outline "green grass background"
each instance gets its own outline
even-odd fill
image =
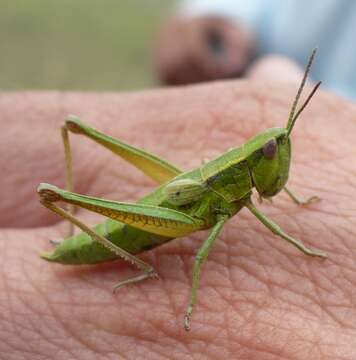
[[[174,10],[175,0],[0,0],[0,90],[37,89],[115,90],[141,89],[155,85],[151,62],[151,51],[153,39],[165,17]]]

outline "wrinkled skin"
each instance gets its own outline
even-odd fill
[[[1,261],[0,286],[0,359],[86,359],[261,359],[265,360],[356,359],[356,164],[355,160],[356,107],[332,94],[319,92],[292,131],[293,157],[289,187],[304,196],[319,195],[323,201],[299,208],[283,194],[276,195],[273,204],[265,203],[258,206],[288,233],[312,247],[321,249],[330,255],[326,261],[309,258],[272,234],[245,210],[228,222],[203,269],[198,305],[192,319],[192,330],[186,334],[182,325],[191,285],[191,274],[194,255],[207,234],[202,232],[188,238],[177,240],[141,256],[155,266],[162,278],[126,288],[113,295],[112,287],[118,280],[137,273],[135,269],[121,262],[96,266],[74,267],[49,264],[38,257],[38,251],[51,248],[48,239],[60,239],[68,227],[39,205],[35,187],[42,181],[64,186],[64,169],[59,127],[67,113],[75,113],[100,130],[158,154],[186,169],[198,166],[204,158],[211,158],[268,127],[285,125],[288,112],[297,87],[298,69],[282,60],[270,59],[265,73],[262,64],[250,75],[252,80],[226,82],[176,89],[130,94],[29,93],[4,94],[0,96],[0,119],[1,217],[0,247]],[[72,135],[77,192],[114,199],[133,200],[151,190],[155,184],[131,166],[85,139]],[[97,216],[80,211],[80,216],[91,224],[99,220]],[[271,60],[279,70],[271,73]]]

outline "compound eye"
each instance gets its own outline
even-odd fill
[[[275,139],[274,138],[265,143],[262,149],[263,154],[265,158],[271,160],[275,157],[277,150],[277,143]]]

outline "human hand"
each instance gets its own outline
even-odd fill
[[[112,287],[119,280],[137,273],[123,262],[92,266],[77,267],[49,264],[37,257],[40,250],[50,249],[49,239],[61,239],[68,227],[39,205],[35,189],[41,181],[64,187],[64,162],[59,127],[68,113],[78,114],[82,119],[106,133],[147,149],[186,169],[199,166],[202,158],[212,158],[230,147],[239,145],[255,134],[271,126],[284,126],[298,84],[291,82],[278,83],[265,79],[262,70],[259,79],[210,84],[196,87],[133,94],[13,93],[0,95],[0,119],[1,217],[0,248],[2,269],[0,274],[0,359],[7,359],[152,359],[311,359],[356,359],[356,238],[355,211],[356,165],[355,160],[356,106],[332,95],[319,92],[298,121],[292,133],[293,153],[289,187],[304,196],[319,195],[323,201],[299,208],[284,193],[276,196],[273,204],[257,205],[287,232],[311,247],[325,251],[330,257],[324,261],[307,257],[263,227],[248,211],[243,210],[228,222],[203,268],[197,304],[191,322],[192,330],[187,334],[183,329],[183,317],[189,298],[194,257],[207,232],[174,241],[141,256],[158,270],[161,278],[125,288],[113,296]],[[134,168],[82,137],[72,136],[77,192],[119,200],[135,200],[150,191],[155,185]],[[79,211],[80,217],[92,224],[102,219]]]
[[[154,55],[155,68],[159,79],[165,84],[185,84],[241,76],[254,55],[255,47],[255,41],[251,33],[245,25],[234,23],[222,17],[216,16],[202,16],[191,18],[175,18],[168,22],[162,29],[155,48]]]

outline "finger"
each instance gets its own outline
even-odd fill
[[[78,114],[82,119],[103,132],[148,150],[183,168],[187,168],[199,164],[205,153],[195,159],[190,155],[199,151],[206,142],[214,119],[206,115],[206,106],[213,106],[223,117],[229,104],[235,101],[231,86],[221,91],[225,101],[211,105],[210,91],[208,87],[202,87],[197,93],[196,89],[175,90],[163,92],[159,91],[145,94],[105,94],[11,93],[2,95],[0,103],[1,124],[3,130],[0,135],[0,167],[8,175],[1,177],[0,195],[1,225],[7,227],[17,227],[36,226],[50,223],[56,219],[39,205],[36,188],[41,181],[64,187],[65,178],[64,153],[59,129],[68,113]],[[118,200],[134,200],[142,196],[155,185],[136,169],[85,138],[71,134],[75,190],[81,193],[112,198]],[[194,135],[198,130],[201,134],[198,142]]]
[[[200,165],[201,158],[211,158],[228,147],[240,144],[261,129],[278,123],[283,126],[275,111],[270,111],[268,107],[262,127],[260,121],[259,105],[266,99],[272,103],[284,101],[284,111],[286,119],[295,87],[277,88],[270,92],[265,88],[261,89],[256,103],[256,97],[243,82],[238,84],[213,85],[144,94],[72,94],[40,93],[30,94],[20,93],[3,95],[0,106],[1,120],[5,125],[1,134],[1,166],[8,175],[1,178],[1,215],[0,219],[2,226],[15,226],[20,227],[47,224],[55,220],[39,204],[35,189],[40,182],[47,182],[64,187],[64,158],[59,130],[63,120],[68,113],[76,113],[85,121],[103,132],[153,152],[184,169]],[[89,195],[106,197],[116,200],[135,200],[150,191],[155,185],[136,169],[86,139],[76,136],[71,136],[74,156],[74,177],[76,191]],[[331,134],[343,132],[334,122],[327,128],[313,119],[312,123],[300,121],[296,128],[296,133],[306,124],[316,134],[322,128]],[[223,131],[225,141],[214,140],[220,129],[226,129],[227,125],[230,130],[228,134]],[[191,154],[200,154],[197,158]]]
[[[299,83],[303,75],[303,70],[293,61],[285,57],[270,55],[272,56],[266,56],[257,61],[250,69],[247,76],[252,79],[256,79],[262,81],[274,81],[295,83]]]

